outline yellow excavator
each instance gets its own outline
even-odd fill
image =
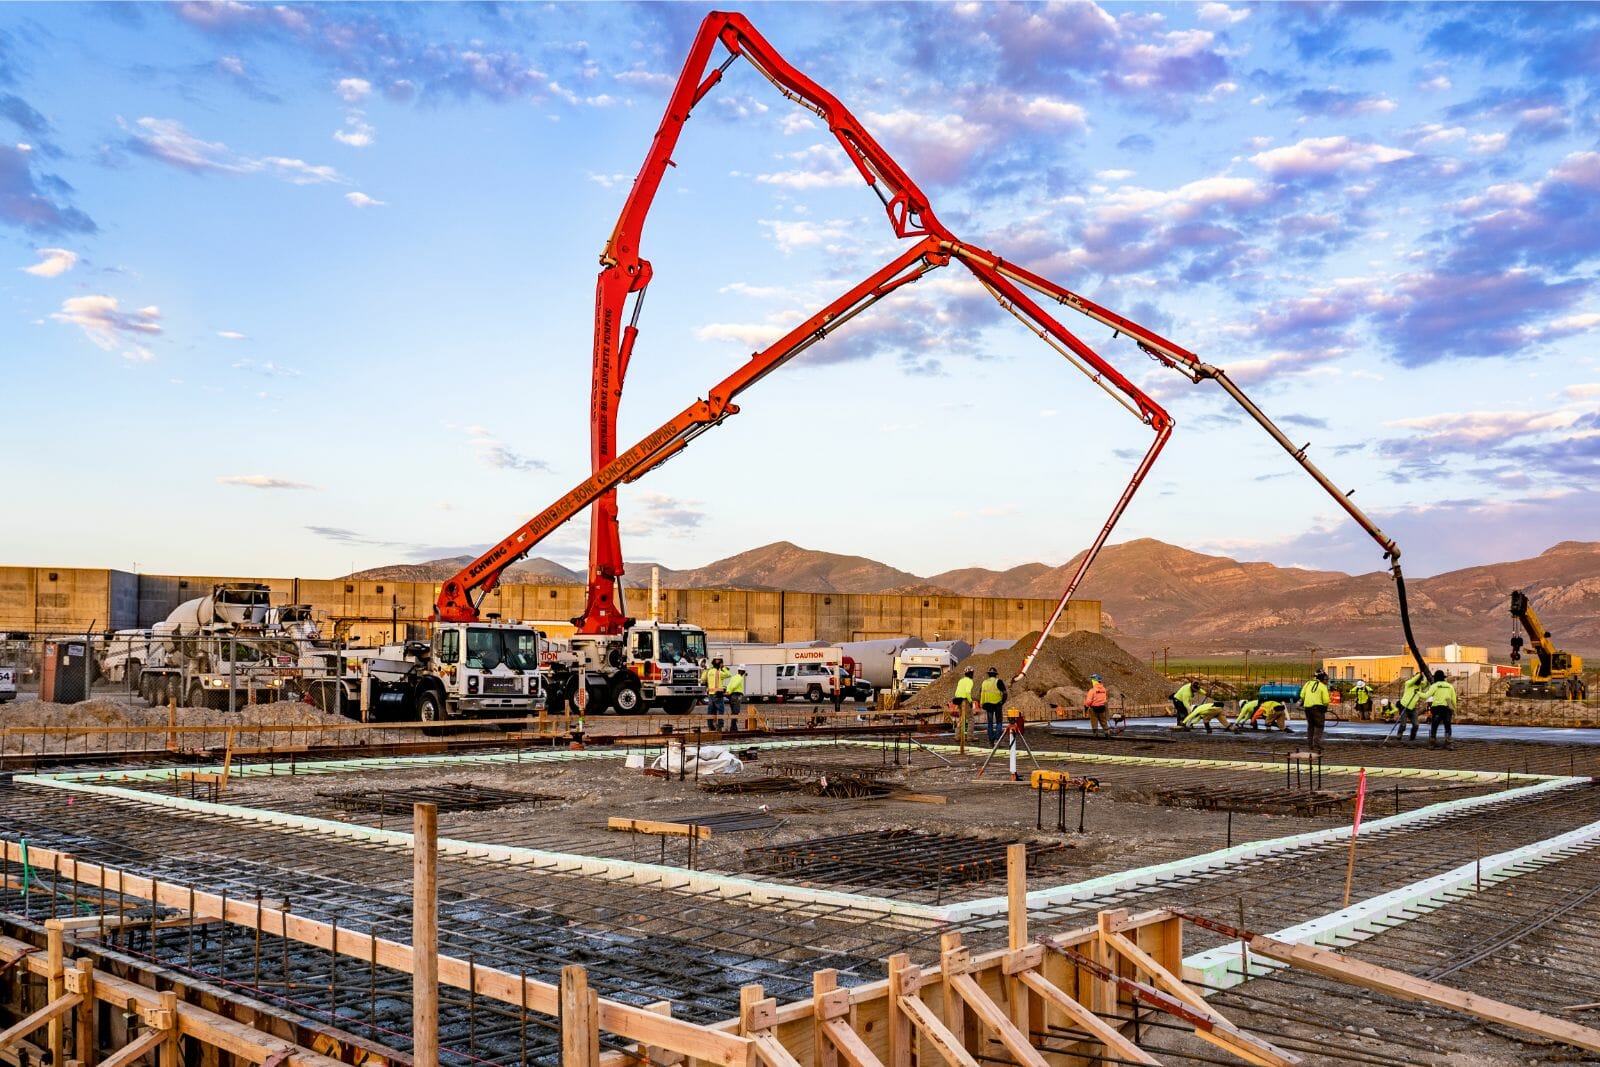
[[[1555,648],[1551,642],[1551,635],[1540,622],[1524,592],[1512,591],[1510,611],[1513,619],[1529,636],[1529,673],[1512,680],[1507,694],[1514,698],[1576,700],[1586,697],[1586,687],[1582,677],[1583,663],[1581,657]],[[1521,659],[1524,640],[1514,629],[1511,639],[1511,661],[1516,662]]]

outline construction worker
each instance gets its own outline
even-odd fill
[[[735,729],[741,728],[742,722],[742,712],[745,699],[746,669],[741,667],[728,677],[726,687],[726,697],[729,714],[729,723]]]
[[[1351,691],[1351,696],[1360,719],[1367,720],[1371,718],[1373,695],[1372,690],[1364,679],[1358,679],[1354,684]]]
[[[1318,670],[1312,679],[1308,680],[1301,688],[1299,699],[1307,721],[1308,747],[1311,751],[1318,752],[1322,751],[1322,743],[1326,717],[1331,698],[1326,670]]]
[[[724,677],[723,662],[721,658],[714,658],[708,666],[702,671],[701,680],[707,691],[707,725],[709,730],[722,730],[724,725],[726,681]]]
[[[1186,729],[1185,720],[1193,710],[1194,704],[1204,700],[1206,693],[1204,686],[1196,681],[1187,681],[1170,698],[1175,711],[1176,721],[1175,728]]]
[[[1225,714],[1227,701],[1219,699],[1214,701],[1206,701],[1196,705],[1184,721],[1182,725],[1184,729],[1189,729],[1198,724],[1203,724],[1207,733],[1212,732],[1211,722],[1215,720],[1226,729],[1227,725]]]
[[[1254,729],[1260,729],[1254,720],[1261,701],[1257,698],[1245,701],[1241,701],[1238,713],[1231,728],[1236,732],[1240,732],[1247,723]]]
[[[1099,673],[1090,676],[1091,685],[1084,698],[1084,709],[1089,719],[1092,736],[1110,736],[1106,718],[1106,710],[1108,699],[1108,692]]]
[[[836,666],[831,669],[831,700],[836,714],[841,711],[844,696],[843,673],[843,667]]]
[[[953,701],[954,728],[959,732],[964,731],[972,705],[972,698],[975,681],[975,670],[971,667],[967,667],[956,685]]]
[[[1457,692],[1442,670],[1435,670],[1432,679],[1432,683],[1422,694],[1422,699],[1429,703],[1430,711],[1430,733],[1429,748],[1436,748],[1436,735],[1441,724],[1444,728],[1445,740],[1444,748],[1453,748],[1452,735],[1453,714],[1457,703]]]
[[[1417,740],[1418,726],[1418,708],[1428,680],[1426,675],[1418,673],[1411,675],[1405,679],[1398,702],[1398,709],[1393,734],[1397,738],[1412,741]],[[1409,738],[1403,738],[1407,721],[1411,725]]]
[[[1279,728],[1285,733],[1293,733],[1288,723],[1288,714],[1287,707],[1283,702],[1269,699],[1261,701],[1255,713],[1257,719],[1265,723],[1268,728]]]
[[[987,738],[991,744],[997,743],[1003,732],[1002,710],[1007,696],[1005,683],[999,678],[997,668],[991,666],[979,688],[979,703],[986,717],[986,730]]]

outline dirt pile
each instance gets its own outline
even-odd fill
[[[92,699],[81,703],[65,704],[35,701],[0,705],[0,728],[40,726],[83,728],[166,726],[170,721],[167,707],[143,707],[105,699]],[[267,704],[243,705],[233,712],[186,707],[177,709],[176,723],[181,726],[330,725],[349,725],[351,720],[341,715],[322,711],[312,705],[293,701],[280,701]]]
[[[1084,631],[1075,631],[1065,636],[1048,638],[1023,681],[1014,687],[1010,684],[1039,635],[1035,632],[1020,639],[1009,648],[993,654],[971,656],[908,702],[911,707],[938,707],[950,704],[957,681],[967,667],[973,668],[980,684],[989,667],[994,666],[1011,691],[1010,704],[1031,717],[1044,718],[1051,700],[1066,709],[1079,710],[1091,674],[1099,673],[1108,689],[1111,707],[1163,704],[1171,689],[1164,678],[1105,636]]]

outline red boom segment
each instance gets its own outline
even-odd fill
[[[591,403],[591,478],[445,583],[437,602],[439,618],[465,620],[478,617],[473,591],[490,592],[507,566],[582,507],[593,505],[587,599],[584,613],[574,620],[582,634],[616,634],[627,626],[614,595],[623,570],[614,486],[646,472],[685,446],[695,435],[737,410],[727,400],[872,302],[922,273],[892,278],[920,258],[927,270],[957,256],[1002,304],[1066,353],[1083,362],[1097,383],[1107,383],[1132,400],[1137,414],[1158,434],[1073,577],[1024,666],[1024,673],[1170,436],[1173,421],[1161,407],[1018,289],[1017,282],[1133,338],[1142,350],[1195,380],[1214,379],[1302,465],[1383,548],[1397,582],[1407,642],[1420,665],[1423,661],[1411,633],[1397,545],[1323,475],[1221,371],[1158,334],[1036,274],[1006,262],[992,252],[963,244],[939,223],[922,192],[841,102],[785,61],[741,14],[713,12],[703,21],[644,162],[603,252],[597,281]],[[880,196],[896,236],[925,240],[745,365],[761,369],[743,378],[740,371],[713,389],[710,400],[693,405],[618,459],[616,453],[616,413],[637,333],[637,318],[653,269],[638,253],[644,222],[691,109],[720,81],[724,69],[741,55],[788,97],[824,119],[867,185]],[[709,76],[703,76],[717,40],[731,53]],[[630,322],[619,331],[628,295],[638,293]]]

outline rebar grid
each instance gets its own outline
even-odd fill
[[[875,891],[897,888],[941,889],[990,880],[1005,876],[1007,847],[1018,839],[933,833],[911,830],[867,831],[745,849],[747,869],[762,873],[783,873],[795,878],[831,884],[869,886]],[[1070,846],[1058,843],[1029,842],[1026,849],[1028,870],[1036,870]]]
[[[1092,924],[1097,911],[1120,907],[1138,909],[1167,906],[1226,916],[1251,929],[1273,931],[1339,910],[1342,906],[1347,839],[1302,846],[1286,853],[1239,859],[1220,868],[1168,875],[1155,881],[1030,911],[1031,921],[1041,930],[1073,928]],[[1438,812],[1412,824],[1359,838],[1351,900],[1367,899],[1489,855],[1537,842],[1600,819],[1600,784],[1586,783],[1515,800],[1494,808]],[[977,943],[994,942],[1000,935],[992,920],[977,922],[971,938]],[[1193,928],[1185,940],[1196,949],[1222,942],[1218,936]]]

